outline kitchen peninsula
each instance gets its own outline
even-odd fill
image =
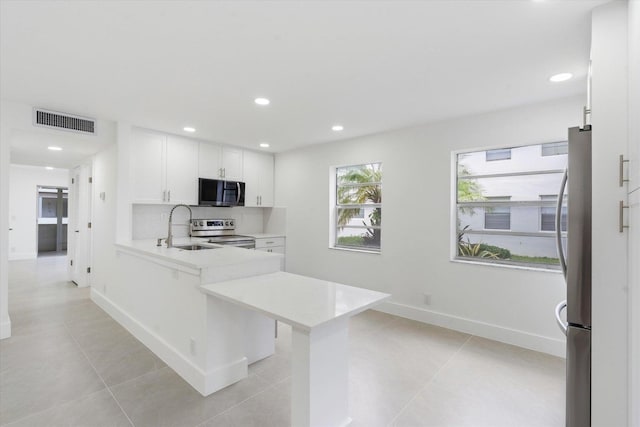
[[[271,253],[205,243],[206,239],[188,238],[175,238],[173,247],[157,246],[156,240],[134,240],[116,244],[116,280],[106,286],[92,288],[91,299],[128,330],[200,393],[205,396],[247,377],[247,365],[275,353],[274,321],[259,313],[214,309],[214,303],[201,291],[200,286],[213,283],[276,272],[280,270],[282,254]],[[240,344],[244,350],[242,355],[231,361],[225,352],[228,343]],[[178,247],[193,244],[208,248],[199,250],[186,250]]]
[[[204,396],[208,395],[246,377],[248,365],[273,354],[275,350],[275,319],[292,326],[292,424],[298,426],[344,425],[349,424],[348,407],[348,322],[350,317],[381,302],[391,295],[279,271],[282,254],[211,244],[197,238],[183,238],[175,240],[174,247],[159,246],[150,239],[116,244],[117,284],[102,290],[92,290],[92,299],[164,361]]]

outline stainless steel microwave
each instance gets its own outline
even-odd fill
[[[229,181],[213,179],[199,178],[198,205],[203,206],[216,206],[221,207],[244,206],[245,202],[245,183],[237,181]]]

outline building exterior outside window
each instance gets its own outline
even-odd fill
[[[497,150],[481,150],[457,153],[455,157],[456,176],[455,199],[456,236],[452,236],[455,243],[455,259],[512,265],[558,269],[559,265],[555,240],[555,215],[557,196],[564,171],[567,165],[566,141],[515,147]],[[562,211],[562,231],[566,233],[566,211]]]
[[[510,230],[511,218],[511,208],[508,206],[502,206],[498,205],[494,207],[486,207],[484,210],[485,222],[484,229],[506,230]],[[494,202],[509,201],[511,196],[497,197],[487,197],[487,200]]]
[[[335,189],[333,243],[334,248],[352,249],[379,252],[381,247],[382,221],[382,163],[369,163],[365,164],[340,167],[335,168]]]
[[[485,151],[485,157],[486,161],[508,160],[511,159],[511,149],[498,149],[494,150],[489,150]]]

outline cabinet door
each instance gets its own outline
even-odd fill
[[[274,203],[274,157],[270,154],[259,154],[260,158],[260,207],[273,207]]]
[[[245,151],[243,156],[244,172],[244,181],[246,185],[245,190],[245,206],[250,207],[255,207],[260,206],[258,202],[260,193],[260,159],[259,154],[251,151]]]
[[[222,159],[221,166],[223,169],[223,179],[234,181],[243,181],[243,150],[235,148],[223,146],[221,152]]]
[[[222,178],[221,171],[222,158],[221,151],[221,147],[215,144],[203,142],[199,142],[198,167],[198,178],[218,179]]]
[[[198,181],[197,170],[195,166],[198,162],[198,142],[189,139],[173,136],[169,136],[167,140],[166,151],[166,160],[167,201],[171,204],[178,204],[197,205],[197,189]]]
[[[164,150],[166,137],[158,133],[140,129],[134,129],[132,132],[132,141],[130,150],[131,158],[132,195],[132,201],[135,203],[162,203],[166,188],[165,186],[164,167]]]
[[[274,160],[272,154],[266,154],[249,151],[244,151],[244,172],[246,188],[245,206],[272,207],[274,202]]]

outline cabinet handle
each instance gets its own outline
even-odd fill
[[[225,178],[226,176],[226,168],[222,168],[222,177]]]
[[[628,209],[629,207],[628,205],[624,205],[624,201],[620,201],[619,204],[619,233],[623,233],[625,228],[629,228],[629,226],[628,225],[624,225],[624,209]]]
[[[267,241],[264,243],[268,244],[272,244],[275,242],[271,241]]]
[[[628,163],[629,161],[630,160],[625,160],[622,154],[619,157],[619,186],[622,187],[624,182],[629,182],[629,179],[624,179],[624,163]]]

